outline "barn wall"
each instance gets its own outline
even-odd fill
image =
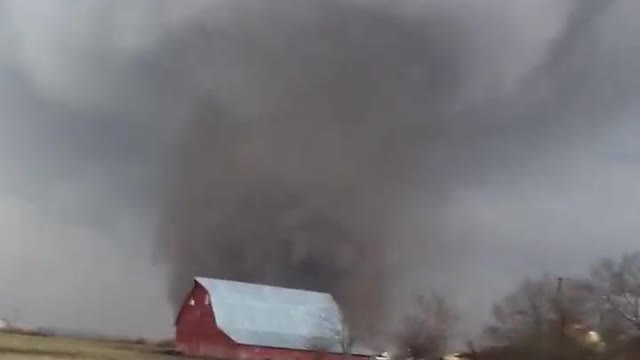
[[[234,350],[229,353],[222,355],[227,355],[224,359],[243,360],[364,360],[368,357],[356,356],[345,356],[336,354],[297,350],[260,347],[243,345],[236,345]]]
[[[215,318],[211,306],[205,303],[208,293],[202,286],[196,283],[194,287],[187,297],[180,311],[176,324],[176,342],[177,350],[183,353],[193,355],[203,355],[213,352],[217,353],[225,349],[234,344],[230,338],[215,326]]]
[[[367,357],[353,355],[348,357],[342,355],[299,350],[273,348],[234,344],[217,344],[213,341],[207,341],[199,344],[195,344],[184,352],[186,355],[228,360],[366,360]]]
[[[225,360],[363,360],[368,358],[361,356],[346,356],[342,355],[309,351],[263,347],[237,344],[215,325],[215,316],[210,305],[206,304],[208,293],[202,286],[196,283],[186,299],[176,321],[176,342],[177,350],[188,356],[208,357]]]

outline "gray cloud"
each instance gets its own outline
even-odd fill
[[[309,191],[314,201],[342,198],[344,207],[336,216],[360,236],[376,236],[383,249],[382,264],[393,281],[386,283],[391,316],[401,297],[436,286],[458,301],[474,330],[486,317],[489,302],[524,275],[541,271],[576,272],[594,258],[633,248],[639,228],[634,218],[638,201],[636,94],[640,91],[636,39],[640,30],[633,16],[639,6],[632,0],[609,1],[609,6],[591,7],[593,1],[449,1],[433,2],[411,1],[330,4],[312,1],[299,6],[286,1],[233,3],[225,1],[97,1],[71,6],[65,1],[6,1],[0,2],[0,217],[3,240],[0,244],[0,313],[50,325],[158,336],[169,332],[172,313],[165,294],[167,266],[177,263],[151,259],[166,236],[155,231],[165,218],[166,191],[176,193],[175,161],[201,103],[207,103],[214,115],[231,122],[207,121],[204,126],[219,126],[196,135],[197,150],[217,151],[211,158],[188,154],[185,168],[196,194],[206,194],[207,181],[246,181],[267,178]],[[218,169],[226,169],[227,179],[211,177]],[[236,185],[216,187],[222,191],[247,189]],[[237,136],[234,144],[216,132]],[[363,118],[369,113],[366,124],[344,120]],[[205,224],[212,220],[203,212],[199,221]],[[270,281],[287,282],[276,273]],[[395,189],[386,196],[380,195],[382,189]]]

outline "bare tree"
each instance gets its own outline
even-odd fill
[[[355,342],[355,338],[351,330],[348,325],[345,317],[341,311],[339,320],[340,324],[338,337],[340,338],[340,344],[342,352],[345,356],[350,356]]]
[[[609,259],[604,259],[595,264],[591,269],[591,277],[595,287],[601,290],[600,295],[606,304],[606,308],[616,314],[634,329],[640,331],[640,251],[628,254],[624,254],[619,260]]]
[[[431,297],[420,296],[416,298],[416,310],[405,319],[404,325],[398,337],[399,346],[406,352],[405,356],[416,359],[433,359],[443,354],[452,335],[458,319],[457,313],[444,297],[434,293]]]
[[[332,320],[331,322],[327,319],[325,319],[325,328],[330,332],[332,336],[335,340],[334,347],[336,342],[339,346],[341,354],[348,356],[351,355],[355,341],[355,337],[348,324],[347,321],[342,312],[339,312],[339,314],[336,325]]]
[[[486,330],[489,339],[502,345],[521,350],[525,349],[524,353],[532,359],[571,359],[594,354],[593,348],[584,346],[584,339],[590,332],[589,327],[584,325],[592,312],[593,307],[590,294],[581,282],[574,283],[545,276],[535,280],[527,279],[502,300],[495,304],[493,312],[494,322]]]
[[[321,314],[318,325],[325,337],[314,339],[309,347],[317,353],[330,352],[339,352],[346,356],[351,355],[353,347],[355,343],[355,337],[349,326],[344,314],[340,309],[335,309],[331,307]],[[338,313],[336,317],[330,315]]]
[[[491,339],[501,343],[509,344],[518,343],[526,339],[542,336],[548,329],[549,324],[554,316],[550,292],[547,279],[537,280],[538,281],[527,280],[522,283],[516,290],[494,305],[493,312],[494,323],[487,327],[486,332]]]

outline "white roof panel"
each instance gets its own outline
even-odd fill
[[[224,280],[204,278],[196,278],[196,281],[206,289],[210,295],[212,308],[216,318],[217,326],[236,342],[242,344],[295,349],[312,349],[316,346],[321,346],[329,352],[342,353],[340,343],[341,323],[340,309],[330,294]],[[352,354],[367,355],[374,355],[370,350],[356,345],[351,350]]]

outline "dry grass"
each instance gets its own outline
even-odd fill
[[[68,338],[63,337],[43,336],[0,332],[0,359],[5,360],[130,360],[176,360],[185,358],[167,355],[163,353],[168,349],[157,345],[144,343],[91,340]]]

